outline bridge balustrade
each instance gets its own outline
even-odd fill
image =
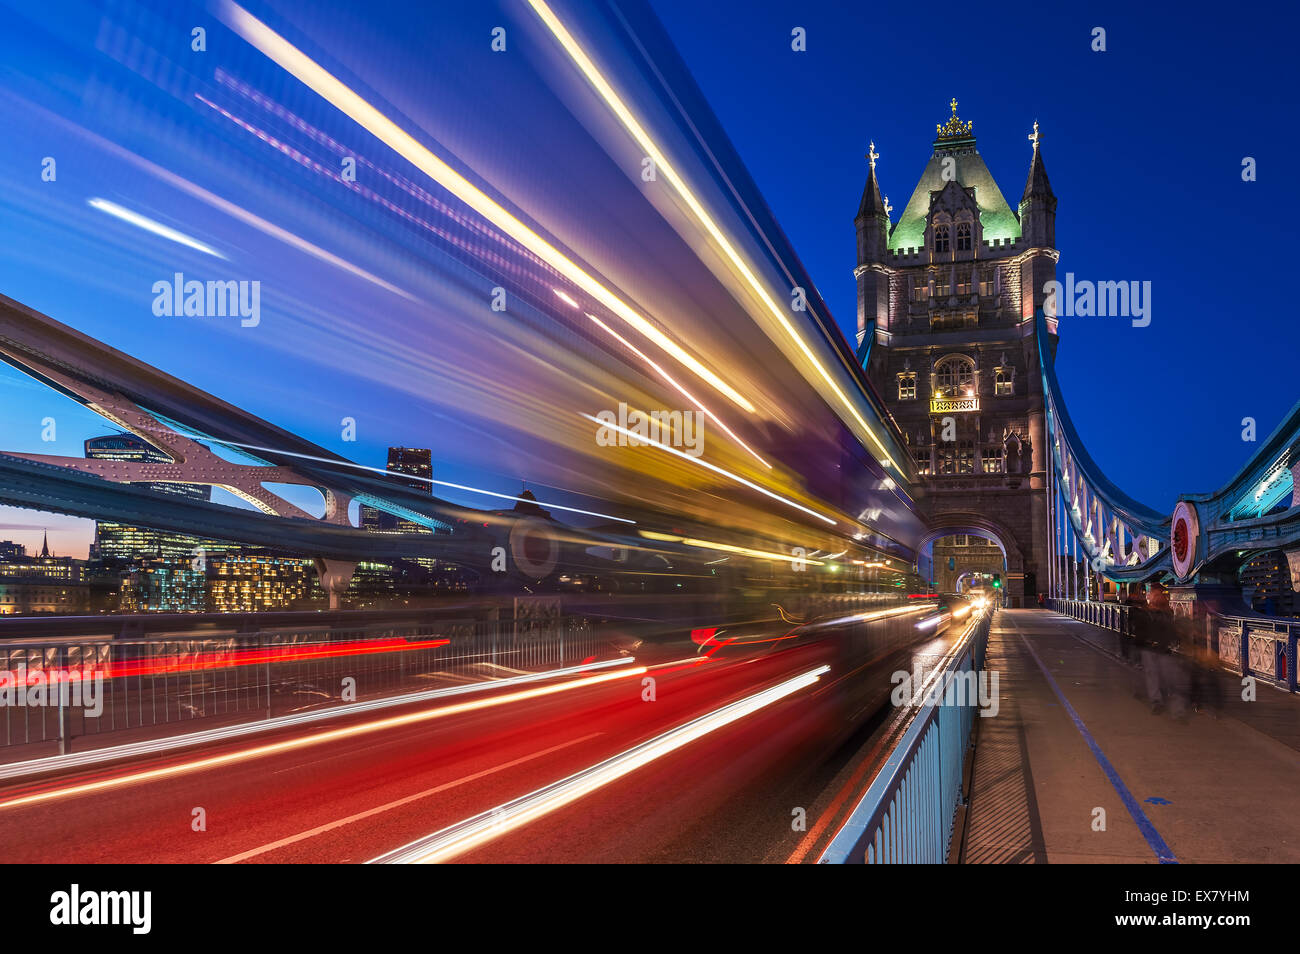
[[[848,820],[819,859],[819,863],[849,864],[864,863],[944,863],[948,858],[957,810],[963,799],[962,780],[978,699],[973,693],[959,689],[964,683],[968,691],[982,672],[992,613],[981,612],[969,625],[959,650],[938,677],[940,689],[935,700],[923,702],[890,758]]]
[[[600,653],[602,643],[588,619],[564,616],[544,626],[516,626],[513,620],[449,620],[351,628],[305,628],[297,631],[139,639],[97,639],[32,643],[0,642],[0,762],[40,756],[40,744],[57,745],[60,755],[69,751],[73,737],[126,737],[160,727],[231,725],[415,691],[492,679],[505,667],[516,672],[538,672],[577,664]]]
[[[1246,676],[1252,676],[1292,692],[1297,692],[1297,644],[1300,639],[1300,620],[1279,619],[1253,616],[1237,616],[1211,613],[1204,631],[1168,614],[1130,605],[1054,598],[1047,604],[1057,612],[1140,641],[1151,641],[1203,652],[1207,650],[1226,670]]]

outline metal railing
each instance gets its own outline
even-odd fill
[[[1109,603],[1087,600],[1059,599],[1048,599],[1046,605],[1058,612],[1084,622],[1125,635],[1131,635],[1130,620],[1130,605],[1119,603]]]
[[[1242,675],[1260,678],[1293,692],[1297,692],[1297,642],[1300,637],[1300,620],[1289,620],[1227,615],[1215,615],[1209,622],[1209,649],[1215,653],[1224,668]]]
[[[1208,612],[1194,620],[1129,605],[1073,600],[1048,600],[1049,605],[1058,612],[1140,641],[1149,637],[1180,652],[1193,652],[1203,661],[1207,655],[1228,671],[1261,679],[1292,692],[1297,692],[1297,644],[1300,639],[1300,621],[1262,616],[1245,616]]]
[[[819,863],[944,863],[948,857],[957,809],[961,801],[963,771],[979,697],[974,687],[982,674],[992,615],[983,611],[969,626],[957,651],[935,679],[933,699],[927,696],[886,763],[844,825],[820,857]]]
[[[423,623],[377,624],[356,628],[310,628],[208,638],[190,636],[0,644],[0,762],[23,757],[18,747],[43,743],[57,744],[59,754],[68,752],[73,738],[144,732],[189,723],[232,724],[414,691],[495,678],[511,672],[536,672],[574,664],[599,654],[601,643],[587,618],[556,618],[543,626],[504,620],[445,620]]]

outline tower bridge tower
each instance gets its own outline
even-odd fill
[[[1017,210],[1012,210],[977,150],[972,122],[960,120],[954,98],[948,122],[938,125],[931,158],[896,222],[879,186],[875,142],[868,151],[869,173],[857,216],[858,342],[868,376],[885,399],[908,444],[923,486],[923,507],[946,554],[953,538],[976,533],[998,541],[1005,556],[1008,605],[1032,605],[1048,566],[1047,543],[1045,404],[1033,322],[1056,272],[1055,201],[1045,169],[1037,123],[1029,139],[1032,150],[1028,177]],[[984,563],[966,569],[986,570],[988,552],[971,549]],[[1055,348],[1055,320],[1049,317],[1050,340]],[[948,577],[961,576],[964,567],[955,565]]]

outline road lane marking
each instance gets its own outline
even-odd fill
[[[300,833],[218,860],[213,864],[233,864],[316,836],[335,829],[477,780],[597,737],[604,733],[596,732],[501,764],[399,799],[374,808],[339,819]]]

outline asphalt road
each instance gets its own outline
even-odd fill
[[[371,859],[586,770],[659,735],[822,666],[831,667],[820,679],[521,824],[503,824],[450,860],[472,862],[811,862],[865,789],[893,733],[901,731],[906,711],[889,706],[890,674],[920,659],[929,670],[950,646],[953,633],[935,637],[920,629],[911,645],[873,650],[872,640],[840,640],[833,629],[817,637],[718,648],[706,660],[689,652],[544,684],[551,692],[519,698],[519,689],[477,697],[471,712],[454,709],[466,700],[445,700],[85,770],[0,786],[0,827],[10,848],[6,861],[22,863],[358,863]],[[653,701],[643,679],[654,678]]]

